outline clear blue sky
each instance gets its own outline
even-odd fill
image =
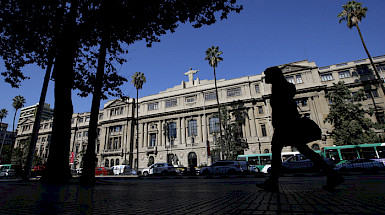
[[[342,10],[341,4],[345,4],[347,0],[252,0],[237,0],[245,6],[240,14],[230,14],[227,20],[220,21],[213,25],[195,29],[189,24],[181,24],[174,34],[169,33],[161,37],[161,42],[154,44],[152,48],[146,48],[145,42],[139,42],[126,48],[129,52],[126,57],[128,62],[119,68],[119,73],[128,78],[129,82],[124,84],[122,88],[129,97],[136,97],[136,90],[130,82],[133,73],[139,71],[145,74],[147,81],[139,92],[140,97],[154,94],[180,84],[182,80],[187,81],[187,76],[183,75],[190,67],[201,70],[195,75],[201,79],[213,79],[212,69],[204,59],[206,49],[212,45],[219,46],[223,54],[224,61],[219,64],[217,70],[217,78],[226,80],[244,76],[260,74],[267,67],[303,60],[315,61],[319,67],[360,59],[367,57],[360,40],[356,28],[350,29],[346,27],[346,23],[339,24],[337,16]],[[17,94],[26,97],[26,107],[38,103],[43,80],[44,71],[36,66],[28,66],[22,70],[32,78],[23,82],[19,89],[12,88],[0,78],[0,109],[5,108],[10,112],[3,122],[8,123],[11,131],[14,111],[11,105],[13,99]],[[367,16],[360,25],[366,44],[372,56],[385,55],[385,21],[384,17],[385,1],[381,0],[362,0],[364,6],[368,8]],[[74,112],[85,112],[90,111],[91,103],[91,97],[81,98],[74,93],[73,100]],[[46,101],[52,108],[54,103],[53,88],[54,82],[51,81]],[[0,71],[4,70],[3,62],[0,62]],[[102,100],[102,107],[107,102]]]

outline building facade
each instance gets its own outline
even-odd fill
[[[213,151],[217,146],[215,133],[218,129],[217,107],[214,80],[200,80],[197,76],[199,71],[190,69],[184,74],[189,77],[179,85],[153,95],[140,98],[136,109],[136,99],[118,99],[107,102],[99,114],[98,131],[96,150],[98,166],[110,167],[114,165],[129,164],[134,167],[138,164],[140,169],[157,162],[170,162],[175,165],[186,166],[195,166],[208,165],[219,158],[219,154]],[[380,87],[374,83],[375,78],[373,70],[368,59],[363,59],[344,63],[322,67],[318,67],[314,62],[303,61],[295,62],[278,66],[283,70],[286,80],[296,85],[297,93],[295,97],[301,114],[310,118],[318,124],[322,131],[322,140],[309,143],[311,149],[318,150],[324,147],[333,145],[333,140],[329,137],[333,127],[324,121],[329,111],[329,102],[325,97],[329,88],[339,81],[344,81],[349,87],[353,93],[363,88],[367,95],[367,100],[363,101],[364,108],[375,108],[376,113],[372,120],[378,122],[384,122],[385,97]],[[271,113],[270,102],[271,86],[264,83],[264,74],[262,74],[227,80],[217,80],[219,102],[226,106],[236,103],[242,103],[243,109],[246,114],[246,120],[242,127],[242,135],[249,147],[243,152],[247,154],[270,153],[273,130],[271,122]],[[82,156],[87,146],[88,128],[90,113],[77,113],[73,115],[72,126],[71,155],[70,161],[75,169],[82,165]],[[38,142],[36,148],[38,155],[47,157],[51,130],[52,118],[41,122]],[[19,123],[17,142],[22,140],[32,131],[21,129],[25,126],[32,125],[33,121],[28,120]],[[385,56],[374,57],[374,61],[381,74],[385,67]],[[284,151],[295,150],[285,146]],[[138,111],[138,124],[136,124],[136,111]],[[138,138],[138,147],[135,146]]]

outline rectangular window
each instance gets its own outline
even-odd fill
[[[235,88],[227,89],[227,97],[229,97],[240,96],[241,94],[241,89],[242,88],[239,87]]]
[[[188,121],[188,135],[189,137],[193,136],[197,136],[197,121],[195,120],[192,120]]]
[[[296,83],[298,84],[303,83],[303,81],[301,75],[296,75]]]
[[[211,100],[215,100],[216,98],[216,93],[214,92],[207,92],[209,93],[205,93],[205,99],[206,101]]]
[[[350,71],[348,70],[344,71],[338,72],[340,80],[341,79],[351,77]]]
[[[167,132],[169,132],[169,136],[170,140],[175,140],[177,137],[176,123],[174,122],[170,123],[169,124],[169,129],[168,127],[169,131]]]
[[[293,76],[288,76],[290,77],[286,77],[287,82],[294,84],[295,84],[295,81]]]
[[[156,134],[150,134],[150,145],[148,146],[152,147],[155,147],[156,143]]]
[[[370,99],[373,95],[373,98],[375,98],[379,97],[378,93],[376,89],[371,89],[373,90],[366,90],[365,93],[367,99]]]
[[[260,93],[260,87],[258,83],[257,85],[256,83],[255,88],[256,93]]]
[[[170,100],[166,100],[165,104],[166,108],[168,107],[172,107],[177,106],[177,99],[168,99]]]
[[[88,122],[90,121],[90,117],[86,117],[85,121]]]
[[[333,80],[333,77],[331,73],[327,74],[325,74],[321,75],[321,81],[329,81]]]
[[[148,110],[155,110],[159,108],[158,106],[158,102],[152,102],[154,103],[149,103],[148,106]]]
[[[368,66],[365,65],[363,66],[356,67],[358,68],[356,69],[358,74],[361,75],[363,75],[370,74],[370,70],[369,70]]]
[[[210,134],[216,132],[218,132],[220,130],[219,125],[219,118],[215,117],[213,117],[209,119],[209,130]]]
[[[78,122],[81,123],[83,122],[83,118],[81,117],[82,118],[78,118]]]
[[[267,136],[267,133],[265,124],[261,124],[261,128],[262,136],[265,137]]]
[[[196,97],[194,96],[190,96],[192,97],[186,97],[186,103],[192,103],[196,101]]]
[[[103,113],[99,114],[99,120],[102,120],[103,118]]]
[[[263,106],[258,106],[258,112],[259,114],[263,114],[264,113],[263,108]]]
[[[122,131],[122,126],[120,125],[116,126],[113,126],[109,128],[109,131],[111,135],[118,134]]]

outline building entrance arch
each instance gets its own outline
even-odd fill
[[[190,152],[188,155],[188,166],[192,166],[197,167],[197,156],[195,152]]]

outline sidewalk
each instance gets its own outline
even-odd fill
[[[255,185],[256,181],[261,183],[265,178],[257,178],[187,179],[173,179],[121,178],[116,180],[99,178],[96,187],[87,187],[78,185],[75,180],[71,184],[64,186],[44,185],[37,181],[24,182],[18,181],[0,181],[0,214],[385,214],[385,186],[384,181],[385,175],[353,175],[345,177],[347,181],[331,193],[321,189],[322,184],[326,181],[324,177],[285,177],[280,180],[280,193],[270,193],[260,190]]]

